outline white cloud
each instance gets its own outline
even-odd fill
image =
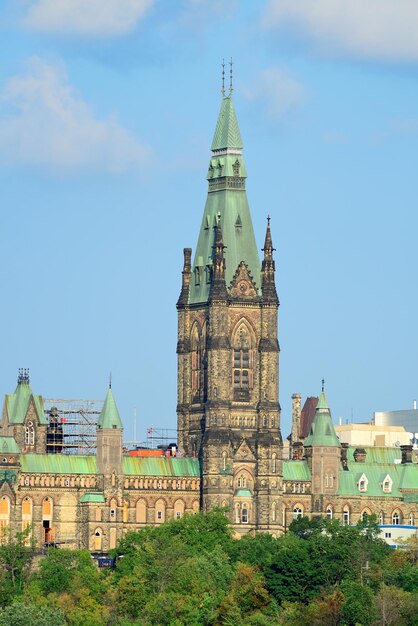
[[[258,75],[256,79],[251,82],[251,86],[243,90],[244,96],[249,100],[261,100],[264,104],[267,112],[271,117],[280,118],[289,110],[301,104],[305,97],[305,89],[301,83],[284,70],[277,67],[273,67],[262,70]]]
[[[131,32],[155,0],[36,0],[31,5],[23,22],[26,27],[33,30],[50,33],[72,34],[84,36],[116,36]]]
[[[27,73],[10,78],[0,95],[0,163],[34,165],[53,170],[95,169],[114,173],[143,166],[149,156],[148,149],[140,145],[118,122],[115,118],[97,119],[90,108],[77,94],[69,82],[64,66],[45,62],[38,58],[32,58],[27,63]]]
[[[417,35],[418,13],[418,0],[270,0],[263,15],[262,24],[265,29],[282,28],[290,28],[312,41],[317,50],[323,53],[343,53],[359,58],[396,61],[418,61],[418,39]]]

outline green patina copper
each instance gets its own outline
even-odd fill
[[[193,263],[193,274],[190,289],[189,304],[204,303],[208,301],[210,286],[210,267],[212,263],[212,248],[214,241],[214,228],[219,215],[224,245],[225,271],[226,286],[229,288],[239,264],[245,262],[254,281],[259,295],[261,294],[260,260],[256,243],[245,186],[245,181],[247,174],[242,152],[242,142],[231,96],[222,99],[221,108],[212,145],[213,154],[210,161],[208,173],[209,189]]]
[[[252,493],[247,489],[239,489],[235,494],[236,497],[239,497],[252,498]]]
[[[216,151],[231,148],[242,149],[243,146],[239,128],[235,112],[232,96],[223,97],[221,104],[221,107],[211,147],[212,151]]]
[[[283,462],[283,481],[311,481],[311,474],[307,462],[302,460],[302,461],[289,460]]]
[[[24,422],[31,399],[33,400],[34,406],[39,419],[39,423],[44,425],[48,423],[43,409],[42,397],[40,396],[34,395],[28,382],[19,382],[14,393],[6,395],[6,405],[9,424],[21,424]]]
[[[96,457],[88,455],[73,455],[51,454],[21,454],[20,459],[22,472],[35,473],[68,474],[96,474],[97,470]]]
[[[326,399],[324,391],[322,391],[316,410],[309,435],[304,443],[305,447],[316,446],[335,446],[340,447],[341,445],[336,433],[333,425],[330,411]]]
[[[12,437],[6,437],[2,436],[1,438],[0,436],[0,453],[9,454],[7,453],[19,454],[20,450],[14,438]]]
[[[86,493],[81,497],[80,502],[83,503],[105,503],[105,499],[103,494],[102,493],[90,492],[91,493]]]
[[[125,475],[135,476],[180,477],[200,477],[199,459],[195,458],[150,457],[125,457],[123,459],[123,471]]]
[[[115,428],[122,429],[123,427],[122,423],[114,398],[113,393],[111,388],[109,388],[107,394],[99,419],[98,424],[98,428],[103,429],[111,429]]]

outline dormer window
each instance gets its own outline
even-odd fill
[[[201,282],[201,268],[199,267],[195,267],[194,274],[195,272],[195,284],[196,286],[200,286]]]
[[[358,482],[358,488],[360,492],[367,492],[368,480],[365,474],[363,473]]]
[[[388,475],[387,474],[383,481],[382,486],[383,492],[386,493],[391,493],[393,484],[393,482],[390,476]]]

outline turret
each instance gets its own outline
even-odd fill
[[[97,457],[98,473],[107,476],[115,475],[119,477],[122,473],[122,436],[123,428],[119,413],[115,402],[111,386],[110,384],[107,394],[99,419],[97,429]]]
[[[263,250],[264,256],[261,269],[262,295],[263,301],[273,303],[277,305],[279,304],[275,283],[275,262],[273,256],[274,249],[273,247],[270,226],[270,216],[267,219],[267,226],[264,246]]]

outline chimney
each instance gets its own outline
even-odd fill
[[[300,430],[301,408],[301,394],[295,392],[292,396],[292,428],[291,439],[293,445],[300,439]]]
[[[341,460],[342,466],[345,471],[348,471],[348,452],[349,444],[347,443],[343,443],[342,441],[341,446]]]
[[[353,455],[356,463],[365,463],[366,459],[366,450],[363,448],[356,448]]]
[[[401,445],[402,458],[401,463],[404,464],[412,463],[412,454],[413,446],[411,445]]]

